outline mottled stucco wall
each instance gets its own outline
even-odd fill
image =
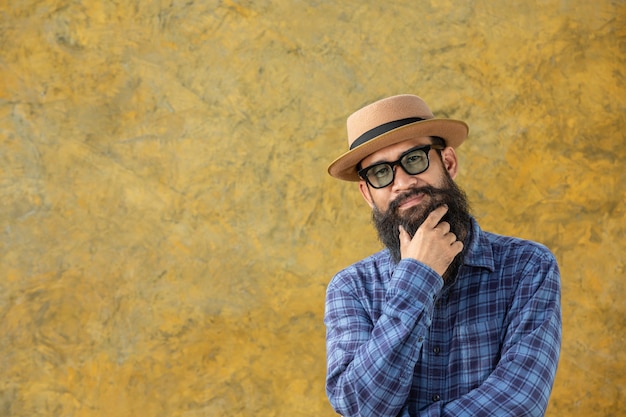
[[[438,115],[464,119],[470,126],[470,138],[459,150],[461,169],[458,181],[466,190],[484,229],[542,241],[554,251],[562,268],[564,328],[562,356],[548,416],[618,416],[626,409],[625,211],[626,7],[623,1],[554,0],[522,2],[462,1],[284,0],[168,1],[2,1],[0,15],[0,416],[332,416],[324,391],[325,364],[323,310],[325,286],[336,271],[379,248],[369,222],[369,211],[353,184],[340,183],[325,175],[326,165],[345,149],[345,117],[358,107],[383,96],[410,91],[425,98]]]

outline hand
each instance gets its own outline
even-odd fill
[[[412,258],[427,265],[433,269],[441,276],[445,273],[455,256],[461,252],[463,248],[463,243],[457,240],[456,235],[450,231],[450,225],[446,222],[440,222],[443,217],[448,211],[448,207],[444,205],[437,208],[431,212],[424,222],[418,229],[412,238],[404,228],[400,225],[400,240],[401,258]]]

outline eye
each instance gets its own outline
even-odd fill
[[[425,159],[425,155],[424,152],[420,150],[421,151],[416,151],[407,155],[404,159],[404,162],[405,166],[413,167],[422,166]]]
[[[382,165],[375,166],[370,169],[368,177],[369,176],[373,176],[380,179],[380,178],[384,178],[388,176],[389,175],[391,171],[391,167],[390,166],[386,164],[382,164]]]

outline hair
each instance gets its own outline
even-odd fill
[[[431,136],[432,142],[433,145],[437,145],[443,147],[444,149],[447,145],[445,139],[442,138],[437,136]],[[442,155],[442,150],[440,149],[435,149],[441,160],[443,160]]]
[[[445,139],[442,138],[437,136],[431,136],[433,146],[434,145],[439,145],[445,147],[447,146]]]

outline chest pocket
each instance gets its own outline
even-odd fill
[[[495,368],[500,358],[501,344],[501,322],[497,319],[489,321],[457,326],[454,330],[451,348],[451,368],[459,371],[460,390],[467,392],[479,386],[491,373]]]

